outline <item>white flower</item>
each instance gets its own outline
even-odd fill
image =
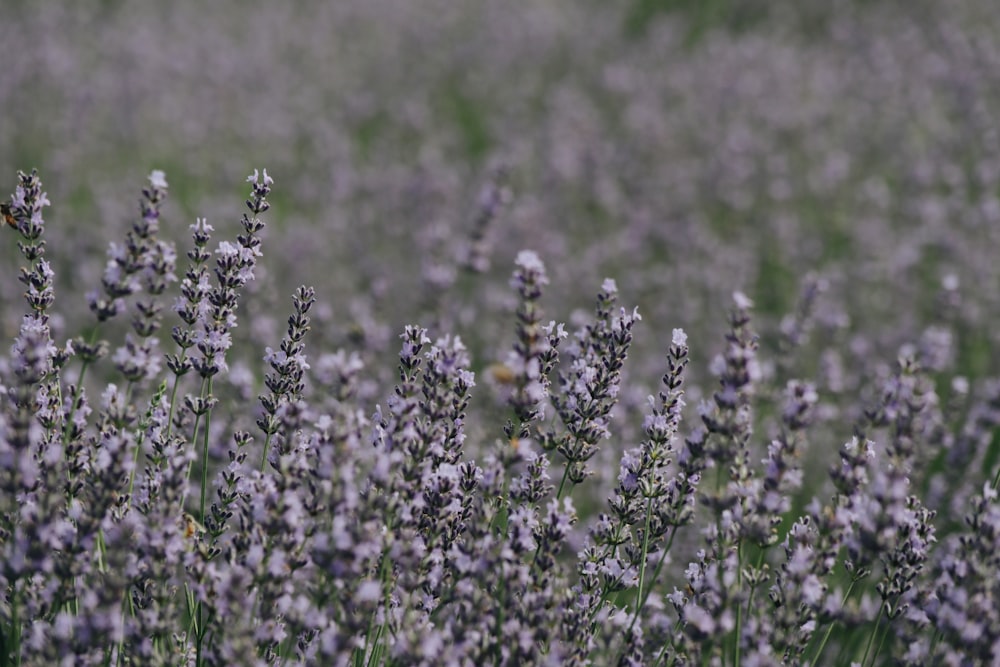
[[[753,301],[742,292],[740,291],[733,292],[733,299],[737,308],[743,310],[747,310],[753,307]]]
[[[545,274],[545,268],[543,263],[535,251],[527,250],[521,250],[518,254],[514,263],[527,271]]]
[[[165,178],[165,173],[161,170],[153,170],[148,177],[150,184],[155,188],[167,189],[168,184]]]

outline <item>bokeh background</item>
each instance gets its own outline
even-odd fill
[[[98,288],[108,243],[123,238],[149,171],[163,169],[171,186],[161,232],[178,243],[181,274],[193,219],[206,216],[221,240],[235,237],[252,169],[265,167],[275,180],[260,269],[243,302],[232,363],[259,388],[264,345],[277,345],[296,285],[315,285],[319,299],[309,350],[314,359],[338,349],[358,352],[369,366],[363,401],[378,402],[393,381],[397,336],[406,322],[460,335],[472,351],[480,413],[495,405],[487,372],[512,343],[514,295],[507,283],[519,249],[536,250],[551,278],[543,303],[552,319],[582,324],[605,277],[617,280],[623,305],[641,312],[618,420],[624,442],[636,441],[644,398],[657,387],[672,327],[688,330],[692,349],[690,404],[711,391],[709,360],[721,350],[734,290],[753,298],[763,366],[771,380],[799,377],[816,381],[830,437],[812,436],[819,457],[832,459],[878,377],[887,375],[901,348],[917,350],[930,370],[966,378],[974,392],[997,372],[1000,205],[1000,17],[988,0],[798,2],[794,0],[576,0],[359,0],[351,2],[2,2],[0,6],[0,176],[10,192],[17,170],[38,167],[53,205],[47,212],[48,255],[57,272],[56,339],[74,337],[92,324],[83,294]],[[14,242],[1,243],[0,324],[5,340],[14,337],[23,310]],[[487,220],[481,272],[462,268],[483,220]],[[941,380],[942,403],[965,394]],[[499,436],[497,420],[484,420],[483,432]]]

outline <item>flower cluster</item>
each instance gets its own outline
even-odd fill
[[[820,317],[821,284],[810,276],[793,311],[758,333],[756,304],[741,291],[733,295],[727,330],[715,344],[675,327],[662,341],[660,388],[643,402],[630,360],[643,330],[637,308],[620,307],[617,282],[601,282],[593,313],[575,312],[576,332],[542,316],[550,275],[538,251],[517,253],[510,285],[509,353],[492,366],[461,336],[416,325],[402,327],[393,386],[378,397],[380,375],[369,368],[377,349],[323,349],[313,318],[323,316],[322,294],[310,286],[295,289],[282,340],[255,350],[263,369],[244,368],[229,360],[258,342],[233,336],[244,312],[260,316],[246,287],[264,270],[258,264],[273,180],[255,171],[236,242],[212,242],[213,227],[200,217],[190,228],[189,264],[180,281],[173,280],[175,246],[157,236],[167,222],[165,175],[153,171],[124,246],[112,245],[88,332],[60,348],[53,340],[57,272],[45,261],[45,195],[37,174],[21,174],[9,207],[22,254],[26,312],[0,370],[0,664],[299,665],[325,664],[446,665],[912,664],[986,664],[999,649],[1000,501],[993,433],[1000,422],[1000,385],[948,374],[956,362],[947,328],[927,326],[895,359],[859,376],[853,404],[834,377],[834,347],[817,356],[818,376],[798,375]],[[692,379],[695,355],[718,350],[708,369],[717,387],[708,393]],[[826,475],[819,450],[837,430],[846,443]],[[159,351],[166,302],[172,304],[174,352]],[[117,337],[117,315],[132,310],[127,333]],[[112,355],[97,334],[122,342]],[[258,402],[248,401],[247,387],[262,387]]]

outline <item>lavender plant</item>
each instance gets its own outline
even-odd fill
[[[165,175],[154,170],[124,244],[111,244],[100,288],[87,298],[98,324],[59,347],[51,324],[60,302],[46,255],[45,193],[37,173],[21,174],[9,204],[9,236],[17,235],[26,310],[0,369],[0,664],[7,665],[342,665],[596,665],[989,664],[1000,651],[998,464],[992,442],[997,401],[995,384],[971,385],[953,370],[943,329],[929,329],[865,378],[848,407],[827,372],[801,378],[795,357],[808,345],[821,283],[808,276],[802,300],[773,332],[756,332],[752,299],[735,292],[725,332],[715,344],[673,328],[660,361],[661,385],[632,431],[622,425],[633,341],[644,335],[637,308],[620,308],[617,282],[601,282],[593,313],[576,313],[577,333],[542,313],[550,277],[538,252],[519,252],[511,281],[509,351],[498,364],[479,359],[455,332],[403,327],[394,387],[378,400],[367,399],[368,350],[322,349],[313,339],[313,315],[324,297],[310,286],[295,290],[283,339],[256,350],[259,404],[221,392],[232,355],[257,342],[238,338],[247,288],[257,277],[273,179],[255,170],[236,242],[212,242],[213,226],[196,218],[184,278],[174,281],[176,251],[160,234],[171,222]],[[693,349],[718,352],[709,369],[718,387],[708,394],[688,381]],[[833,431],[845,442],[824,481],[815,477]],[[473,413],[480,384],[493,386],[496,403],[478,419]],[[162,323],[170,316],[173,352],[160,352]],[[941,373],[955,394],[950,404],[941,400]],[[611,475],[599,469],[603,455],[619,462]],[[449,300],[443,294],[428,316],[436,319]],[[689,415],[688,394],[706,396]],[[131,309],[126,332],[114,328]]]

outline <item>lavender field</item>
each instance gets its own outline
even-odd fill
[[[321,3],[83,3],[6,2],[0,12],[0,119],[0,334],[0,667],[64,665],[653,665],[1000,665],[1000,15],[987,0],[830,0],[632,0],[628,2],[379,0]]]

